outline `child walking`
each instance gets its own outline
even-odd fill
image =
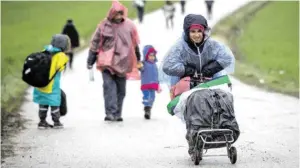
[[[49,78],[54,78],[47,86],[40,88],[35,87],[33,94],[33,101],[39,105],[39,115],[40,121],[38,124],[38,129],[44,129],[50,127],[46,120],[47,113],[50,106],[52,119],[54,123],[53,128],[63,128],[63,125],[60,121],[60,112],[61,96],[60,81],[61,77],[61,73],[64,69],[69,59],[64,52],[66,52],[70,47],[70,40],[68,36],[60,34],[55,34],[52,38],[51,44],[45,47],[45,51],[52,55],[51,63],[50,68]]]
[[[144,110],[145,114],[144,115],[145,119],[150,119],[151,117],[151,111],[153,104],[155,100],[155,92],[156,92],[160,93],[161,91],[159,84],[158,77],[158,69],[156,64],[157,60],[156,55],[157,52],[152,45],[146,45],[143,49],[143,56],[142,67],[140,67],[141,75],[141,89],[143,94],[143,98]]]

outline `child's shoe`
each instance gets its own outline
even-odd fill
[[[151,115],[151,107],[149,106],[145,106],[144,108],[145,116],[144,114],[145,119],[150,119]]]
[[[59,122],[61,121],[59,120],[60,118],[60,113],[58,112],[54,112],[56,113],[51,113],[53,122],[54,122],[53,128],[58,129],[59,129],[63,128],[63,124]]]
[[[38,124],[38,129],[46,129],[51,127],[50,123],[49,125],[46,120],[41,120]]]
[[[54,122],[53,128],[56,129],[62,129],[63,128],[63,124],[59,121],[55,121],[57,122]]]

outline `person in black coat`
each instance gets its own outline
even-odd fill
[[[213,0],[205,0],[207,11],[207,16],[210,21],[212,18],[212,10],[214,2]]]
[[[186,0],[182,0],[180,1],[181,9],[181,13],[184,14],[185,12],[185,8]]]
[[[71,48],[70,52],[67,53],[70,58],[69,63],[69,67],[72,68],[73,56],[73,49],[78,47],[80,46],[79,39],[79,35],[77,30],[76,29],[72,19],[68,19],[67,22],[62,31],[62,34],[64,34],[68,36],[69,36],[71,43]]]

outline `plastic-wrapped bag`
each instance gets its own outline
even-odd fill
[[[171,87],[170,95],[171,99],[171,100],[177,96],[189,90],[190,90],[190,77],[186,77],[182,79],[177,83]]]

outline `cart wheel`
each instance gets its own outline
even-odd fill
[[[229,153],[230,157],[229,155],[230,161],[233,165],[234,164],[236,163],[237,159],[237,151],[235,147],[231,147],[229,150]]]
[[[195,158],[194,163],[195,165],[199,165],[199,164],[202,159],[201,154],[199,150],[195,151]]]

